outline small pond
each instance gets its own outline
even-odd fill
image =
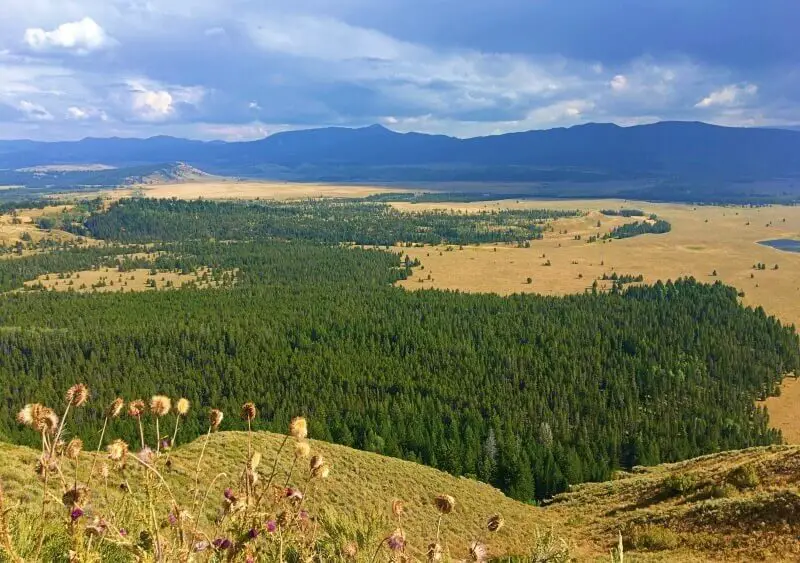
[[[780,250],[791,252],[800,252],[800,240],[786,239],[775,239],[773,240],[760,241],[759,244],[771,247]]]

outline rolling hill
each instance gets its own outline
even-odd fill
[[[278,133],[254,142],[204,142],[160,136],[147,139],[91,138],[70,142],[3,141],[0,146],[0,183],[26,183],[18,178],[11,182],[15,170],[32,166],[97,163],[124,168],[179,161],[216,175],[308,181],[395,183],[502,182],[524,184],[530,196],[624,196],[659,200],[730,201],[766,199],[794,200],[800,193],[800,132],[779,129],[729,128],[694,122],[665,122],[624,128],[613,124],[595,124],[464,139],[417,133],[397,133],[379,125],[355,129],[336,127]],[[76,179],[90,184],[114,180],[100,176],[101,180]]]

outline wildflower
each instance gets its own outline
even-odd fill
[[[73,438],[67,445],[65,449],[65,456],[69,459],[76,460],[81,452],[83,447],[83,443],[81,439],[77,438]]]
[[[143,413],[145,408],[145,404],[143,400],[137,399],[138,400],[131,401],[128,405],[128,415],[132,417],[136,418],[140,417]]]
[[[72,406],[79,407],[83,406],[87,401],[89,397],[89,389],[85,384],[79,383],[69,388],[66,394],[66,399]]]
[[[259,531],[255,528],[250,528],[248,532],[248,536],[250,539],[254,539],[258,537],[259,533]]]
[[[317,454],[311,458],[309,467],[312,474],[316,470],[320,468],[324,463],[324,459],[321,455]]]
[[[434,563],[438,562],[442,560],[443,552],[442,546],[438,543],[432,543],[428,545],[427,554],[427,561],[430,563]]]
[[[137,453],[137,457],[143,464],[151,464],[153,459],[153,451],[147,446],[146,446]]]
[[[123,537],[126,537],[128,534],[128,532],[126,528],[120,528],[119,531],[119,535]]]
[[[277,528],[277,524],[275,520],[269,520],[266,525],[266,528],[269,533],[273,533],[275,532]]]
[[[251,457],[249,461],[249,467],[250,471],[255,472],[259,465],[261,460],[261,454],[258,452],[254,452]]]
[[[84,485],[77,485],[66,491],[62,496],[62,504],[67,507],[83,504],[88,499],[89,491]]]
[[[33,426],[33,409],[34,405],[30,404],[26,404],[18,413],[16,417],[17,422],[23,425],[28,426]]]
[[[100,474],[103,479],[108,479],[109,475],[109,468],[108,464],[104,463],[103,462],[100,466]]]
[[[401,529],[397,529],[388,537],[386,541],[389,548],[394,551],[398,551],[402,550],[405,546],[405,537]]]
[[[488,556],[488,549],[484,544],[474,541],[470,544],[469,551],[469,560],[476,562],[483,562],[487,560]]]
[[[285,497],[290,500],[294,501],[298,501],[303,499],[304,495],[299,489],[291,487],[287,487],[285,490]]]
[[[159,448],[162,450],[167,450],[171,449],[172,445],[172,440],[168,437],[163,437],[159,442]]]
[[[87,526],[86,529],[87,534],[92,535],[100,536],[105,534],[107,530],[107,523],[102,519],[98,517],[95,517],[92,524]]]
[[[214,548],[225,550],[232,548],[232,543],[230,539],[224,538],[218,538],[213,541]]]
[[[189,410],[190,406],[190,402],[185,398],[181,398],[177,400],[175,409],[178,415],[182,416],[186,416]]]
[[[169,397],[161,395],[156,395],[151,398],[150,403],[150,408],[152,413],[157,417],[162,417],[168,414],[171,409],[171,400]]]
[[[487,525],[487,529],[491,532],[496,532],[500,530],[504,525],[504,520],[502,516],[498,514],[496,514],[489,518]]]
[[[298,514],[299,519],[302,520],[308,520],[309,516],[308,512],[305,510],[301,510]]]
[[[193,549],[194,552],[202,552],[206,550],[210,547],[210,543],[207,541],[199,541],[194,544]]]
[[[454,510],[455,504],[455,500],[453,496],[447,495],[439,495],[434,499],[434,503],[438,511],[442,514],[450,514]]]
[[[327,464],[323,464],[312,471],[312,476],[315,478],[327,479],[331,470]]]
[[[106,416],[109,418],[117,418],[121,413],[124,406],[124,400],[121,398],[116,398],[109,406],[106,412]]]
[[[217,409],[211,409],[209,416],[211,426],[214,430],[218,429],[222,421],[224,416],[223,412]]]
[[[176,526],[178,522],[178,518],[176,517],[174,513],[170,512],[168,515],[168,521],[171,526]]]
[[[395,517],[401,517],[405,512],[404,504],[402,500],[396,499],[392,503],[391,508],[392,512]]]
[[[295,444],[295,456],[302,459],[307,458],[311,452],[311,448],[308,442],[304,441],[300,441]]]
[[[74,507],[70,513],[70,517],[73,523],[74,522],[76,521],[84,515],[84,511],[79,507]]]
[[[233,502],[237,499],[233,491],[230,487],[229,487],[224,490],[223,495],[226,500]]]
[[[342,547],[342,555],[347,559],[353,560],[357,557],[358,551],[358,545],[354,542],[350,541]]]
[[[118,439],[113,442],[107,446],[108,456],[112,461],[122,461],[126,456],[128,452],[129,448],[128,444],[122,440]]]
[[[58,426],[59,419],[53,410],[38,403],[28,404],[17,414],[17,421],[20,423],[30,427],[40,433],[53,433]]]
[[[306,438],[308,434],[307,425],[306,419],[302,417],[295,417],[290,423],[289,430],[289,434],[298,440],[302,440]]]
[[[246,421],[251,422],[256,418],[257,414],[257,410],[255,404],[251,402],[247,402],[242,405],[241,412],[242,419]]]

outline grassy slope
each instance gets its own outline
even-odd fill
[[[800,546],[796,540],[800,527],[800,498],[797,485],[800,478],[800,448],[788,446],[761,448],[718,454],[676,464],[641,469],[610,482],[584,485],[560,497],[543,509],[513,501],[489,485],[449,475],[428,467],[312,440],[312,447],[332,463],[331,477],[310,496],[309,509],[313,514],[329,509],[348,516],[382,520],[389,531],[389,505],[394,498],[404,499],[407,509],[406,527],[410,544],[418,556],[432,534],[437,515],[430,499],[441,492],[453,495],[457,500],[456,512],[445,520],[446,540],[454,556],[465,556],[465,546],[479,534],[488,516],[499,511],[505,518],[507,526],[489,540],[492,554],[525,553],[534,545],[537,531],[553,530],[570,541],[577,559],[605,561],[619,529],[627,540],[639,543],[639,548],[626,554],[629,561],[748,561],[764,559],[793,561],[800,559]],[[216,505],[225,487],[236,481],[247,447],[246,434],[236,432],[213,434],[204,457],[202,483],[211,484],[210,503]],[[11,501],[38,502],[40,492],[32,472],[36,451],[0,443],[0,478]],[[169,480],[179,501],[190,496],[196,461],[202,447],[202,439],[175,450]],[[264,453],[263,472],[268,472],[283,436],[259,432],[253,444]],[[732,473],[740,466],[752,466],[759,484],[740,488],[722,486],[735,480]],[[688,476],[682,495],[664,483],[670,475]],[[714,483],[724,490],[725,498],[703,498]],[[288,471],[291,455],[283,455],[282,466]],[[213,480],[220,471],[230,476]],[[651,549],[641,548],[649,541]]]

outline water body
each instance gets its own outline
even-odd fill
[[[800,252],[800,240],[786,239],[775,239],[773,240],[760,241],[759,244],[771,247],[779,250],[791,252]]]

